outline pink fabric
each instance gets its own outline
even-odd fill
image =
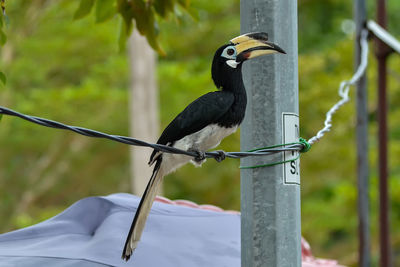
[[[302,255],[302,267],[346,267],[339,264],[336,260],[332,260],[316,258],[312,255],[311,248],[308,242],[302,237],[301,243]],[[231,210],[224,210],[216,206],[212,205],[199,205],[191,201],[185,200],[177,200],[173,201],[165,197],[157,196],[156,201],[168,204],[175,205],[179,205],[188,207],[208,210],[220,212],[224,212],[234,214],[240,214],[240,212]]]

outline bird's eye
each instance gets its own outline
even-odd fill
[[[229,46],[225,48],[222,53],[221,56],[226,58],[229,59],[236,59],[236,50],[234,46]]]
[[[229,48],[227,51],[227,54],[230,56],[232,56],[235,52],[233,48]]]

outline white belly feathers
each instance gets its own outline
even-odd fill
[[[185,137],[175,142],[174,147],[184,150],[194,149],[196,150],[205,151],[209,149],[214,148],[219,145],[222,139],[231,134],[235,132],[238,126],[231,128],[227,128],[219,126],[216,124],[212,124],[207,126],[201,130]]]
[[[199,131],[184,137],[176,142],[173,146],[179,149],[186,150],[193,150],[206,151],[210,149],[214,148],[219,145],[222,139],[229,135],[233,133],[237,130],[237,126],[229,128],[222,127],[215,124],[211,124]],[[166,175],[190,161],[192,158],[188,156],[168,153],[164,153],[163,156],[162,172]],[[200,163],[192,161],[195,165],[200,166],[202,162]]]

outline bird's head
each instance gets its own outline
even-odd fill
[[[212,65],[212,77],[217,88],[225,87],[229,83],[231,79],[237,76],[241,77],[240,73],[232,76],[233,74],[241,71],[241,66],[244,61],[264,55],[276,53],[286,53],[279,46],[268,41],[268,34],[263,32],[255,32],[238,36],[230,40],[230,43],[222,46],[215,53]]]

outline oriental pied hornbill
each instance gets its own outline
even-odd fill
[[[139,241],[156,194],[164,176],[172,172],[190,161],[196,165],[200,165],[205,161],[204,151],[215,147],[227,136],[234,133],[244,118],[247,99],[244,85],[242,79],[242,63],[248,59],[254,58],[263,55],[280,52],[285,53],[280,47],[268,41],[268,34],[261,32],[243,34],[229,41],[231,42],[222,46],[215,53],[212,64],[212,79],[219,90],[205,94],[188,105],[164,130],[157,143],[174,147],[184,150],[189,150],[197,152],[199,156],[195,159],[185,155],[164,153],[154,150],[150,158],[149,165],[155,164],[152,174],[138,207],[126,240],[122,255],[123,259],[128,260]]]

